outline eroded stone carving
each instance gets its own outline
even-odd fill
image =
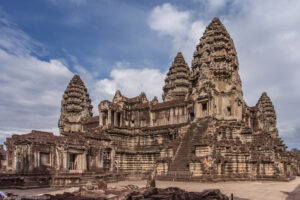
[[[61,115],[58,124],[61,133],[68,132],[81,132],[82,130],[83,121],[88,118],[92,117],[92,107],[90,98],[86,88],[84,84],[79,75],[75,75],[70,82],[63,96],[61,108]]]

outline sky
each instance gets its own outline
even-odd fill
[[[94,115],[98,115],[97,106],[101,100],[107,99],[111,100],[118,88],[126,97],[134,97],[144,91],[150,101],[155,96],[161,98],[166,73],[178,51],[182,52],[189,66],[196,46],[206,27],[214,17],[219,17],[233,39],[238,55],[244,98],[249,106],[254,106],[263,92],[267,92],[276,109],[279,134],[289,148],[300,148],[300,11],[300,0],[196,0],[184,1],[174,0],[170,1],[160,0],[45,0],[10,0],[0,2],[0,139],[0,143],[13,134],[29,133],[32,129],[48,131],[58,134],[57,122],[60,114],[60,106],[63,93],[73,75],[79,74],[87,87],[92,99]]]

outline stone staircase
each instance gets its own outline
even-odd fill
[[[194,143],[198,141],[196,140],[200,137],[198,136],[202,134],[207,130],[209,119],[205,118],[203,118],[191,123],[186,131],[186,132],[183,138],[178,147],[176,154],[175,154],[173,162],[171,163],[168,171],[188,171],[189,169],[189,162],[192,155],[192,151],[194,150]]]
[[[96,174],[92,172],[84,172],[80,177],[80,185],[84,185],[90,182],[90,183],[94,183],[96,180],[95,178]]]

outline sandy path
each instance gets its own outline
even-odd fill
[[[266,182],[259,181],[247,182],[249,181],[239,182],[224,182],[212,183],[190,182],[183,182],[161,181],[156,181],[156,185],[161,188],[172,187],[178,187],[185,190],[190,191],[196,191],[200,192],[206,189],[220,189],[222,193],[223,193],[229,196],[232,192],[236,200],[300,200],[300,177],[298,177],[294,180],[289,182],[285,182],[265,181]],[[2,192],[9,192],[20,195],[25,196],[36,196],[48,193],[49,194],[57,194],[65,192],[72,192],[78,188],[40,188],[38,189],[30,189],[26,190],[14,189],[3,189]],[[123,186],[130,185],[128,184],[136,185],[140,187],[145,187],[146,181],[140,180],[142,181],[123,181],[115,183],[109,183],[107,187]]]
[[[247,182],[249,181],[239,182],[224,182],[212,183],[190,182],[182,182],[160,181],[156,181],[156,186],[161,188],[172,187],[178,187],[188,191],[198,191],[200,192],[206,189],[220,189],[222,193],[223,193],[229,196],[233,192],[235,199],[264,200],[300,200],[300,177],[298,177],[294,180],[289,182],[281,182],[269,181],[265,182],[257,181]],[[112,183],[108,186],[115,186],[119,185],[122,186],[130,184],[137,185],[140,187],[144,187],[147,181],[122,181],[124,182]]]

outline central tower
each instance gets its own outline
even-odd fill
[[[199,118],[207,116],[213,116],[219,119],[233,119],[242,120],[242,104],[244,103],[242,95],[241,82],[238,71],[239,67],[237,56],[233,41],[225,28],[218,18],[214,18],[205,31],[202,38],[201,37],[200,42],[196,47],[196,49],[192,63],[192,70],[190,75],[190,79],[192,87],[189,98],[190,102],[194,102],[193,106],[194,108],[195,118]]]

